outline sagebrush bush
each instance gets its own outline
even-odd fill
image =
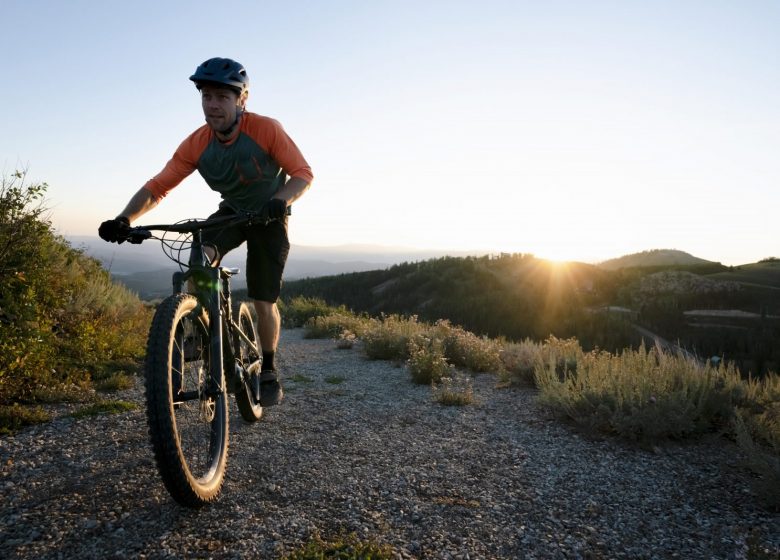
[[[338,313],[343,313],[347,310],[342,306],[337,308],[329,305],[323,300],[318,298],[295,297],[288,302],[281,299],[278,303],[279,309],[282,319],[282,323],[285,328],[296,328],[305,326],[309,320],[318,317],[326,316]]]
[[[339,334],[339,335],[336,339],[336,347],[339,349],[352,349],[357,340],[357,336],[352,332],[346,329]]]
[[[453,368],[446,360],[442,342],[436,338],[432,339],[422,335],[418,335],[409,340],[407,350],[408,356],[407,365],[413,381],[418,384],[428,384],[434,383],[452,374]]]
[[[461,328],[449,327],[445,332],[443,339],[444,352],[449,362],[454,365],[466,368],[474,372],[488,372],[501,373],[503,366],[501,358],[501,345],[498,341],[478,336]]]
[[[561,339],[551,335],[542,345],[540,349],[540,361],[548,365],[554,364],[554,368],[557,373],[562,376],[565,371],[576,372],[578,361],[582,360],[585,354],[580,344],[575,338]]]
[[[544,361],[542,355],[542,345],[527,339],[518,343],[505,343],[501,349],[500,356],[504,370],[512,381],[525,385],[533,385],[535,365],[540,362]]]
[[[371,359],[405,361],[409,356],[409,341],[415,337],[426,332],[429,326],[417,321],[416,315],[406,319],[396,315],[384,316],[379,320],[373,320],[362,336],[364,353]]]
[[[323,315],[311,318],[305,323],[305,338],[334,338],[340,336],[342,332],[347,331],[354,333],[356,337],[361,337],[365,332],[371,328],[373,320],[363,317],[358,316],[353,313],[347,311],[339,310],[327,315]]]
[[[571,344],[553,341],[546,349],[546,361],[538,363],[535,369],[535,381],[540,390],[539,400],[542,404],[582,425],[597,430],[616,433],[626,438],[651,441],[666,438],[679,438],[703,433],[727,425],[732,420],[734,405],[745,400],[746,390],[737,370],[731,366],[719,369],[704,367],[684,357],[665,353],[658,348],[629,350],[617,356],[604,352],[583,353]]]

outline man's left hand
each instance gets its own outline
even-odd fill
[[[287,210],[287,202],[283,199],[274,198],[267,202],[263,207],[260,214],[263,220],[279,220],[285,217]]]

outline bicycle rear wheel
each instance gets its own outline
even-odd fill
[[[259,357],[250,347],[242,337],[238,336],[234,344],[236,358],[247,373],[244,384],[236,391],[236,403],[243,419],[248,422],[256,422],[262,417],[263,409],[259,402],[259,377],[260,373],[259,362],[252,372],[248,366],[258,361]],[[256,341],[255,329],[249,308],[243,302],[238,309],[237,323],[241,331],[251,340]]]
[[[228,439],[228,404],[223,379],[217,388],[210,378],[210,339],[207,319],[193,296],[186,294],[177,294],[166,299],[160,304],[155,314],[148,338],[145,371],[147,414],[150,438],[159,472],[169,493],[180,504],[191,507],[199,507],[216,499],[222,487],[227,461]]]

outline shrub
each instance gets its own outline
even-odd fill
[[[22,406],[16,403],[10,406],[4,406],[0,405],[0,435],[6,435],[14,433],[23,427],[47,422],[51,420],[51,416],[40,407],[34,407]]]
[[[318,298],[294,297],[289,303],[279,300],[279,306],[284,328],[292,328],[303,327],[311,319],[319,317],[331,315],[340,311],[344,312],[343,306],[337,309],[328,305],[324,300]]]
[[[534,385],[534,369],[536,364],[543,360],[541,352],[542,345],[527,339],[518,343],[508,343],[504,344],[500,352],[500,358],[502,362],[504,371],[517,382],[524,385]]]
[[[780,510],[780,442],[775,441],[768,446],[763,446],[757,442],[754,432],[755,426],[750,417],[743,412],[735,414],[734,423],[734,430],[737,443],[745,454],[747,466],[757,477],[750,479],[755,493],[767,508]],[[780,419],[775,418],[776,425],[780,423]]]
[[[744,398],[739,402],[740,410],[744,413],[743,418],[748,422],[751,433],[758,439],[760,443],[780,450],[780,375],[770,372],[760,379],[750,378],[744,382]]]
[[[442,342],[436,338],[432,339],[419,334],[408,342],[408,355],[407,366],[414,382],[418,384],[431,384],[439,381],[451,374],[452,370],[445,357]]]
[[[554,336],[550,336],[540,348],[540,362],[551,366],[561,376],[567,371],[576,372],[578,361],[583,360],[585,353],[576,338],[560,339]]]
[[[541,391],[539,399],[542,404],[586,427],[602,431],[613,432],[630,439],[650,441],[666,438],[679,438],[702,433],[728,425],[733,415],[734,404],[744,400],[746,391],[737,371],[733,367],[717,369],[703,367],[688,359],[667,354],[656,348],[651,349],[627,350],[616,356],[604,352],[578,353],[574,347],[555,341],[547,350],[548,360],[537,364],[535,371],[536,382]],[[566,358],[566,349],[575,354],[573,368],[571,358]]]
[[[356,337],[359,337],[370,328],[372,320],[363,317],[359,317],[352,313],[347,311],[338,311],[330,314],[314,317],[308,321],[305,326],[305,338],[334,338],[340,335],[346,330],[354,333]]]
[[[356,334],[346,329],[344,329],[336,339],[336,347],[339,349],[352,349],[357,339]]]
[[[114,283],[99,262],[72,248],[66,241],[54,234],[46,218],[43,198],[47,184],[27,184],[25,172],[18,172],[0,182],[0,402],[32,401],[41,387],[56,395],[59,387],[74,385],[83,387],[111,361],[119,359],[138,359],[143,355],[146,332],[151,314],[134,294]]]
[[[426,331],[428,327],[418,322],[416,315],[406,319],[395,315],[383,316],[381,320],[373,320],[362,337],[364,353],[371,359],[405,361],[409,356],[409,341]]]
[[[443,335],[443,343],[445,356],[451,364],[469,369],[474,372],[493,372],[500,373],[503,369],[503,363],[500,356],[501,350],[501,344],[494,340],[478,336],[461,328],[450,327],[446,321],[439,321],[436,326],[436,335]]]
[[[462,406],[470,404],[474,402],[473,387],[472,379],[466,375],[455,373],[450,377],[442,377],[439,383],[432,384],[432,392],[436,401],[446,406]]]

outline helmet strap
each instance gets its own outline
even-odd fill
[[[225,128],[224,130],[218,131],[219,135],[226,137],[226,139],[231,136],[234,131],[238,125],[241,117],[244,111],[243,108],[239,105],[236,112],[236,117],[232,124]]]

